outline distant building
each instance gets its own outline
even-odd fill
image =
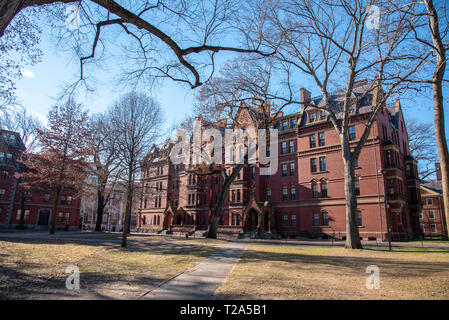
[[[101,231],[121,232],[123,228],[125,214],[126,200],[126,192],[117,186],[113,191],[107,194],[108,201],[104,209],[102,223]],[[87,188],[83,193],[81,206],[82,222],[83,230],[88,230],[95,231],[97,216],[97,202],[98,198],[96,192],[91,188]],[[139,195],[140,188],[137,188],[135,199],[132,206],[131,225],[131,230],[135,230],[137,221],[136,214],[136,208],[138,205],[140,194]],[[96,179],[91,177],[92,181]],[[95,184],[91,184],[92,187]]]
[[[312,238],[331,237],[344,239],[346,230],[344,183],[341,149],[339,138],[326,113],[317,108],[322,105],[322,97],[312,98],[310,92],[301,88],[302,109],[289,114],[284,114],[276,119],[274,127],[279,130],[278,160],[279,164],[278,171],[270,176],[259,175],[259,164],[245,166],[232,184],[223,206],[219,229],[221,233],[240,234],[259,230],[263,233],[275,233],[285,237],[308,237]],[[407,132],[400,104],[398,100],[394,106],[385,106],[379,114],[360,156],[355,170],[358,207],[358,220],[360,238],[386,240],[388,236],[387,226],[390,222],[390,234],[393,239],[408,239],[416,237],[420,232],[418,214],[421,205],[416,161],[410,156]],[[190,232],[207,228],[223,180],[221,176],[200,177],[195,166],[173,165],[168,157],[173,144],[168,142],[163,145],[153,147],[143,161],[142,178],[142,199],[139,213],[138,230],[150,232],[168,231],[173,232]],[[351,146],[355,146],[363,131],[372,106],[374,94],[369,83],[360,80],[355,86],[354,95],[361,99],[353,106],[349,131]],[[330,98],[334,108],[340,108],[343,92],[336,92]],[[233,124],[213,124],[203,123],[204,127],[214,125],[222,129]]]
[[[0,228],[15,228],[20,225],[22,192],[20,188],[20,182],[13,176],[21,169],[17,161],[21,154],[26,149],[18,133],[2,130],[0,130]],[[36,187],[28,191],[23,192],[25,206],[23,218],[23,226],[29,229],[44,230],[50,227],[51,219],[53,212],[55,193],[44,186]],[[67,225],[70,230],[78,230],[80,226],[80,199],[75,196],[73,192],[66,190],[61,193],[58,208],[56,219],[56,226],[57,230],[66,229]]]
[[[444,209],[444,205],[443,203],[440,165],[438,162],[436,165],[437,180],[431,180],[423,181],[420,186],[421,196],[423,203],[422,211],[419,212],[420,227],[426,237],[434,237],[442,235],[444,236],[448,236],[447,224]]]

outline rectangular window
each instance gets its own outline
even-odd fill
[[[322,110],[320,113],[320,120],[325,120],[326,118],[326,111]]]
[[[323,215],[323,226],[329,226],[329,222],[328,213],[324,212],[326,213],[321,214]]]
[[[327,183],[326,182],[322,182],[321,185],[321,197],[324,198],[328,197],[327,187]]]
[[[434,219],[435,217],[435,215],[434,210],[429,210],[429,219]]]
[[[297,119],[295,118],[291,120],[291,127],[294,128],[296,127]]]
[[[267,201],[271,201],[271,189],[268,189],[267,192]]]
[[[6,189],[2,189],[4,188],[0,189],[0,201],[5,200]]]
[[[282,218],[282,225],[284,226],[288,226],[288,215],[286,214],[284,214]]]
[[[320,132],[319,134],[318,132],[319,146],[325,146],[325,137],[324,132]]]
[[[290,198],[291,200],[295,200],[296,198],[296,189],[293,185],[290,190]]]
[[[391,166],[393,165],[392,156],[391,150],[387,150],[386,153],[386,164],[387,166]]]
[[[283,177],[287,176],[287,164],[282,164],[282,175]]]
[[[292,153],[295,151],[294,148],[294,140],[290,140],[289,143],[289,152]]]
[[[395,193],[395,184],[393,179],[389,180],[388,181],[389,195],[394,195]]]
[[[282,123],[282,130],[287,130],[288,126],[288,121],[286,120],[285,119]]]
[[[58,215],[58,222],[61,222],[59,223],[63,222],[64,214],[63,212],[59,212]]]
[[[30,210],[25,210],[25,212],[23,220],[24,222],[28,222],[30,217]],[[21,210],[19,210],[21,209],[17,210],[17,215],[16,217],[17,221],[20,221],[21,217]]]
[[[309,116],[309,122],[311,123],[315,122],[316,118],[316,113],[310,113]]]
[[[316,146],[316,137],[315,135],[311,135],[310,134],[309,139],[310,148],[315,148]]]
[[[240,202],[241,200],[241,194],[240,190],[237,190],[237,202]]]
[[[61,196],[60,204],[63,205],[67,204],[66,203],[66,197],[65,196]]]
[[[433,199],[431,198],[426,198],[427,205],[433,205]]]
[[[432,233],[436,233],[437,232],[436,225],[435,224],[431,224],[430,227],[430,232]]]
[[[294,176],[295,174],[295,163],[291,162],[293,163],[290,163],[290,176]]]
[[[312,198],[318,198],[318,187],[316,183],[313,183],[312,186]]]
[[[419,213],[419,219],[422,219],[423,218],[423,214],[421,210]]]
[[[360,194],[360,185],[359,181],[355,181],[355,192],[356,196],[359,196]]]
[[[320,221],[319,214],[317,213],[313,213],[313,226],[317,227],[320,226]]]
[[[361,211],[357,211],[357,216],[356,214],[357,222],[356,220],[357,226],[362,226],[362,215]]]
[[[72,203],[73,198],[71,196],[67,196],[67,205],[71,205]]]
[[[320,171],[326,171],[326,159],[325,157],[321,157],[319,158],[320,164]]]
[[[0,178],[1,180],[6,181],[8,180],[9,176],[9,171],[5,170],[4,169],[1,173]]]
[[[313,173],[317,172],[317,159],[315,158],[313,158],[309,161],[311,161],[311,172]]]
[[[296,226],[296,215],[294,214],[292,215],[291,216],[291,226]]]
[[[282,200],[284,201],[288,200],[288,192],[287,187],[283,187],[282,192]]]
[[[30,191],[24,193],[24,201],[27,202],[32,202],[32,198],[33,196],[32,192],[28,192]]]
[[[349,140],[351,141],[356,140],[356,135],[355,126],[351,126],[348,128],[349,136]]]
[[[70,220],[70,213],[66,212],[65,215],[65,223],[68,224],[69,224]]]
[[[287,152],[287,141],[286,143],[285,141],[281,143],[281,154],[286,154]]]

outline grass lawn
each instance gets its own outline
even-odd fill
[[[164,281],[197,264],[216,250],[215,246],[192,243],[186,241],[182,243],[154,241],[147,239],[143,242],[135,241],[129,243],[129,247],[123,250],[117,243],[91,242],[78,243],[61,240],[31,239],[6,239],[0,241],[0,299],[62,299],[66,298],[95,299],[107,298],[122,299],[135,299]],[[65,282],[68,275],[65,271],[67,266],[76,265],[80,271],[80,290],[73,291],[65,289]]]
[[[348,250],[338,247],[327,248],[319,247],[293,246],[269,246],[265,247],[252,247],[247,250],[225,283],[219,290],[219,297],[225,299],[449,299],[449,250],[445,249],[415,248],[394,248],[393,252],[387,252],[388,248],[374,247],[363,250]],[[364,272],[369,265],[377,265],[380,270],[380,289],[367,289],[365,284],[367,278],[370,274]]]

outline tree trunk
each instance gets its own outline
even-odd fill
[[[434,83],[433,86],[434,114],[435,131],[436,143],[439,156],[440,160],[441,174],[442,180],[443,202],[444,210],[446,217],[446,224],[447,222],[446,230],[449,230],[449,161],[449,156],[447,143],[446,138],[444,120],[443,95],[442,92],[442,84],[441,82],[438,84]]]
[[[219,221],[220,217],[221,219],[223,205],[227,194],[228,194],[231,183],[234,181],[239,171],[243,168],[244,164],[238,164],[232,171],[231,175],[226,176],[215,206],[212,215],[210,223],[208,228],[206,238],[217,238],[217,233]]]
[[[97,215],[95,231],[100,232],[102,231],[102,224],[104,209],[104,196],[102,191],[98,189],[97,194]]]
[[[3,36],[6,29],[13,19],[22,8],[24,1],[25,0],[0,0],[0,38]]]
[[[444,112],[442,84],[444,77],[446,66],[446,53],[439,28],[439,21],[438,14],[433,4],[433,0],[426,0],[425,3],[427,11],[429,15],[429,23],[433,40],[434,47],[436,48],[435,52],[437,56],[436,68],[432,80],[434,112],[434,119],[436,143],[440,161],[441,172],[442,180],[443,200],[444,209],[446,217],[447,228],[449,228],[449,156],[446,138],[445,129]]]
[[[51,218],[51,224],[50,231],[50,235],[54,235],[55,234],[56,226],[55,228],[56,223],[56,219],[58,204],[60,196],[61,191],[61,187],[57,187],[56,191],[56,195],[53,208],[53,212]]]
[[[343,149],[344,176],[346,211],[346,239],[345,248],[352,249],[362,249],[358,227],[357,222],[357,200],[355,190],[355,178],[354,161],[352,160],[351,153],[349,149],[349,143]]]
[[[123,227],[122,239],[121,244],[122,247],[127,247],[127,238],[130,228],[131,212],[132,208],[133,188],[134,190],[133,179],[133,170],[131,166],[130,166],[128,170],[127,194],[126,206],[125,211],[125,217]]]

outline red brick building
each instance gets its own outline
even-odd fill
[[[19,181],[14,176],[18,169],[18,164],[17,160],[20,154],[26,149],[18,133],[1,130],[0,134],[2,138],[0,141],[0,228],[14,228],[20,225],[21,205],[21,196],[22,194]],[[35,189],[24,192],[24,201],[25,205],[24,209],[23,224],[27,229],[43,230],[48,229],[50,225],[55,193],[43,188]],[[56,225],[57,229],[65,229],[68,225],[70,230],[78,230],[80,221],[80,199],[75,197],[72,192],[66,191],[61,194],[56,220]]]
[[[448,236],[447,223],[444,208],[442,195],[441,172],[439,162],[436,165],[436,171],[437,179],[424,181],[421,184],[421,195],[423,203],[422,211],[419,212],[419,218],[421,229],[426,237],[431,237]]]
[[[303,108],[292,113],[283,115],[277,119],[275,126],[279,131],[278,161],[279,165],[276,173],[270,176],[259,175],[259,165],[246,165],[231,186],[221,217],[219,232],[240,234],[260,229],[263,234],[276,234],[286,237],[326,237],[345,238],[345,209],[344,180],[340,142],[337,134],[326,114],[315,107],[321,104],[322,97],[312,98],[307,90],[301,89]],[[409,155],[408,137],[399,100],[394,106],[384,106],[362,151],[356,168],[359,229],[361,239],[387,239],[387,223],[391,224],[391,236],[395,239],[405,239],[416,237],[419,232],[418,214],[421,203],[415,160]],[[185,232],[206,229],[222,183],[222,176],[200,179],[195,168],[171,164],[169,154],[172,144],[168,142],[163,146],[154,147],[143,162],[142,179],[143,193],[137,228],[142,231],[162,231]],[[369,83],[362,81],[355,87],[354,94],[360,97],[359,102],[354,104],[349,133],[354,146],[362,134],[371,106],[373,94]],[[338,91],[331,98],[336,108],[343,93]]]

